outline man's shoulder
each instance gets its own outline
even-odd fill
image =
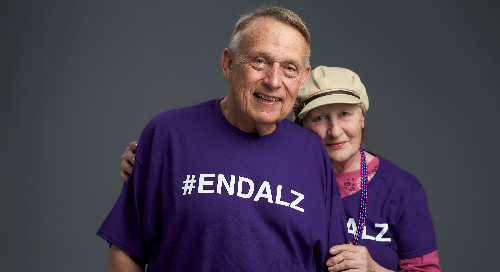
[[[152,145],[155,149],[162,148],[166,143],[171,141],[176,142],[188,140],[189,138],[199,134],[200,124],[210,123],[206,121],[210,118],[212,110],[212,106],[218,101],[212,100],[195,105],[183,108],[175,109],[163,112],[157,115],[150,120],[143,130],[137,148],[137,156],[143,155],[140,161],[146,163],[149,159]]]
[[[303,127],[298,125],[291,121],[287,119],[286,119],[281,122],[286,124],[287,130],[285,137],[286,137],[296,142],[296,144],[300,146],[313,144],[311,145],[318,145],[323,146],[321,140],[316,134],[309,130]]]
[[[296,158],[304,163],[312,164],[316,166],[325,165],[329,165],[331,168],[331,163],[325,148],[320,138],[316,134],[311,131],[296,124],[289,120],[284,120],[286,124],[286,131],[281,138],[283,143],[289,148],[291,153],[290,157]]]
[[[208,112],[210,114],[213,104],[218,100],[212,100],[204,102],[198,104],[182,108],[174,109],[163,112],[157,115],[150,120],[150,123],[161,124],[165,124],[163,123],[170,124],[180,122],[185,122],[193,119],[197,119],[201,117],[206,117]]]
[[[153,135],[162,134],[167,135],[174,132],[178,132],[186,130],[188,131],[195,129],[200,124],[206,123],[212,114],[211,114],[213,105],[218,100],[211,100],[195,105],[183,108],[169,110],[156,115],[148,123],[145,127],[142,134],[145,137],[153,137]]]

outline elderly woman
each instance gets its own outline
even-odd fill
[[[303,90],[297,98],[294,109],[294,118],[296,123],[313,132],[320,137],[329,155],[341,194],[348,223],[348,232],[353,235],[352,244],[333,246],[329,251],[333,256],[327,262],[330,271],[440,271],[434,231],[427,205],[425,193],[421,184],[414,176],[374,153],[363,150],[362,144],[366,143],[364,119],[369,106],[369,102],[366,90],[357,74],[345,68],[319,66],[313,70]],[[121,177],[125,182],[132,170],[136,142],[133,142],[122,157]]]
[[[294,110],[295,122],[312,131],[320,137],[329,155],[341,194],[348,223],[348,230],[353,236],[352,244],[335,246],[329,251],[334,256],[327,261],[330,271],[341,271],[345,269],[363,268],[369,271],[388,271],[385,269],[405,271],[440,271],[434,232],[426,200],[426,196],[421,184],[415,177],[374,153],[364,151],[361,146],[366,140],[364,133],[364,122],[369,103],[366,90],[357,74],[345,68],[327,67],[320,66],[313,70],[303,90],[298,96]]]

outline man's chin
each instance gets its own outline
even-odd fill
[[[257,124],[265,126],[266,125],[275,125],[287,117],[286,115],[284,116],[279,115],[279,114],[259,113],[254,116],[254,122]]]
[[[276,124],[278,123],[287,117],[289,113],[292,109],[287,113],[283,113],[283,108],[281,107],[267,108],[263,109],[263,108],[254,107],[251,114],[252,115],[252,119],[256,122],[264,124]]]

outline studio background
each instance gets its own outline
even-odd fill
[[[238,16],[264,4],[275,4],[291,9],[304,19],[312,35],[312,67],[321,65],[345,67],[357,72],[367,89],[371,104],[366,119],[368,142],[366,149],[375,152],[415,175],[424,186],[436,232],[442,271],[492,271],[497,269],[500,239],[496,229],[499,224],[498,145],[495,141],[499,131],[499,102],[500,38],[500,1],[327,1],[323,2],[287,1],[241,3],[220,1],[142,1],[122,3],[109,1],[0,1],[0,206],[0,263],[3,271],[106,271],[109,254],[108,244],[95,234],[117,199],[123,183],[119,176],[120,156],[131,141],[137,140],[148,121],[157,113],[227,96],[229,84],[222,75],[220,56],[227,44]]]

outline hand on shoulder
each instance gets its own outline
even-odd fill
[[[131,174],[133,169],[133,165],[135,164],[135,152],[137,145],[138,141],[134,141],[126,148],[125,152],[121,157],[121,169],[120,176],[124,182],[126,182]]]

